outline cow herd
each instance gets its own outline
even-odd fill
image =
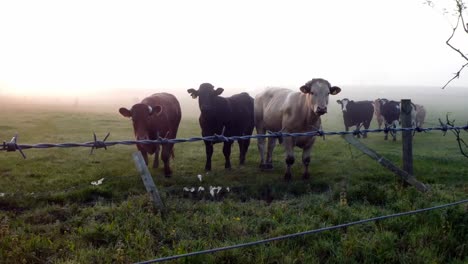
[[[321,128],[321,115],[327,113],[329,96],[339,94],[341,89],[330,84],[326,79],[312,79],[295,91],[283,88],[268,88],[253,98],[244,92],[228,97],[222,97],[223,88],[215,88],[211,83],[202,83],[198,89],[187,89],[193,99],[198,99],[200,113],[199,122],[202,136],[222,135],[226,137],[252,135],[255,126],[257,134],[264,134],[268,131],[290,133],[296,133],[313,131]],[[156,93],[142,100],[142,102],[134,105],[129,109],[123,107],[119,109],[120,114],[132,120],[136,140],[155,140],[159,138],[175,139],[181,119],[181,107],[175,96],[167,93]],[[341,105],[346,132],[352,125],[358,129],[362,126],[368,130],[373,114],[375,114],[380,128],[383,122],[386,128],[395,125],[399,118],[399,106],[398,102],[382,99],[355,102],[348,99],[343,99],[336,101]],[[311,152],[316,137],[286,137],[277,139],[283,144],[286,154],[286,170],[284,176],[285,180],[292,180],[291,167],[295,163],[294,150],[295,145],[302,149],[303,179],[310,179],[309,167]],[[170,166],[170,156],[174,157],[173,143],[165,144],[136,144],[148,165],[148,154],[155,154],[153,168],[157,168],[159,164],[159,152],[161,148],[161,158],[164,164],[164,172],[166,177],[170,177],[172,173]],[[267,146],[265,150],[265,138],[258,138],[258,148],[260,156],[260,169],[268,170],[273,168],[272,155],[277,138],[269,136]],[[225,169],[231,169],[230,157],[233,140],[211,141],[204,141],[206,156],[205,170],[210,172],[214,143],[223,142],[223,152],[225,159]],[[425,113],[424,107],[417,105],[413,105],[414,115],[414,126],[421,126],[424,121]],[[246,156],[250,143],[250,139],[238,140],[240,156],[239,161],[241,165],[245,163]]]
[[[396,128],[400,121],[400,102],[380,98],[373,101],[354,101],[346,98],[341,100],[337,100],[337,103],[341,105],[344,120],[345,130],[348,131],[350,127],[355,126],[357,131],[362,127],[368,130],[373,116],[375,114],[378,124],[378,128],[381,129],[383,123],[386,130],[384,140],[388,140],[388,128]],[[413,127],[422,127],[425,121],[426,111],[424,106],[411,103],[411,118]],[[396,133],[392,133],[392,137],[395,142],[396,139]],[[365,138],[367,133],[362,133]],[[361,137],[359,133],[357,137]]]

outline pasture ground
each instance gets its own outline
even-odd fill
[[[155,213],[131,158],[135,146],[114,146],[106,150],[100,149],[90,156],[88,148],[25,150],[28,159],[23,160],[18,153],[0,153],[0,211],[0,263],[126,263],[247,242],[379,216],[447,203],[468,198],[468,160],[459,153],[455,139],[450,133],[432,132],[417,134],[414,140],[414,167],[416,178],[432,187],[431,193],[421,193],[410,187],[403,187],[397,177],[349,145],[340,136],[328,136],[325,140],[317,139],[311,162],[312,179],[305,181],[301,180],[302,164],[296,161],[292,183],[283,182],[284,163],[282,146],[276,146],[273,171],[261,172],[258,168],[258,154],[256,141],[252,139],[246,166],[238,167],[238,146],[233,147],[232,170],[226,171],[220,143],[216,145],[212,172],[204,173],[204,147],[202,142],[176,144],[173,164],[174,176],[169,179],[164,178],[161,169],[151,171],[169,211],[165,222]],[[258,246],[183,259],[178,262],[195,263],[468,263],[468,206],[457,207],[393,219]],[[131,123],[116,112],[73,111],[58,109],[8,107],[1,111],[0,138],[7,141],[18,131],[20,143],[55,143],[92,141],[92,131],[102,138],[107,132],[111,132],[110,140],[133,139]],[[370,134],[364,143],[401,167],[401,137],[395,142],[383,140],[383,134]],[[184,138],[200,135],[196,118],[184,118],[177,137]],[[343,130],[341,116],[336,105],[324,119],[324,130]],[[445,118],[445,109],[428,106],[427,126],[438,125],[437,118]],[[459,126],[468,119],[464,105],[453,110]],[[222,186],[224,190],[214,199],[208,193],[209,186]],[[204,186],[205,192],[187,193],[182,188]],[[345,189],[347,194],[347,206],[340,205],[340,194]],[[94,186],[89,183],[104,177],[103,185]],[[203,182],[198,181],[197,174],[203,174]],[[295,157],[301,157],[298,149]]]

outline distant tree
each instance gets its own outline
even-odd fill
[[[464,22],[467,16],[466,12],[467,7],[465,1],[461,0],[454,0],[450,3],[454,4],[455,9],[451,11],[443,6],[441,9],[443,15],[453,15],[456,19],[456,23],[452,27],[453,31],[449,38],[446,40],[446,44],[454,51],[458,53],[466,62],[466,63],[462,65],[452,78],[448,80],[446,84],[441,88],[444,89],[455,79],[459,78],[461,73],[468,64],[468,58],[466,54],[460,49],[452,44],[452,40],[455,35],[459,32],[466,34],[468,34],[468,24]],[[433,8],[436,7],[435,1],[431,0],[425,0],[424,4],[425,4]]]

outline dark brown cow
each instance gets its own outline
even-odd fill
[[[121,108],[118,110],[124,117],[128,117],[132,119],[136,140],[155,140],[160,137],[170,139],[176,138],[179,125],[181,118],[181,110],[180,105],[176,97],[171,94],[165,93],[157,93],[143,99],[141,103],[133,105],[131,109]],[[137,148],[142,154],[147,165],[148,163],[148,154],[155,154],[153,168],[159,167],[159,144],[137,144]],[[169,162],[171,154],[173,156],[173,144],[162,144],[162,150],[161,157],[164,164],[165,177],[170,177],[172,173]]]
[[[202,137],[212,136],[216,134],[228,137],[237,136],[251,135],[254,128],[254,99],[245,92],[228,97],[223,97],[219,96],[224,90],[222,87],[215,90],[213,85],[209,83],[202,83],[198,90],[192,89],[186,90],[194,99],[198,98],[200,112],[199,122],[202,132]],[[245,163],[246,154],[249,147],[250,139],[243,139],[238,141],[240,151],[239,162],[241,166]],[[211,161],[213,153],[213,144],[218,142],[205,141],[206,158],[205,171],[211,171]],[[225,168],[230,170],[231,166],[230,160],[232,140],[224,142],[223,149],[223,153],[225,157]]]

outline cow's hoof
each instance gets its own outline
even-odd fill
[[[211,171],[211,167],[205,167],[205,171],[207,172]]]
[[[286,182],[290,182],[292,178],[292,177],[291,173],[285,173],[284,178],[284,179]]]
[[[396,141],[396,138],[393,138],[393,141]]]
[[[304,173],[302,178],[304,179],[302,180],[309,180],[310,178],[310,173],[308,172],[306,172]]]
[[[159,164],[154,164],[153,162],[153,167],[152,165],[153,169],[157,169],[159,166]]]
[[[173,173],[168,173],[170,174],[165,174],[166,179],[167,178],[171,178],[172,174]]]

